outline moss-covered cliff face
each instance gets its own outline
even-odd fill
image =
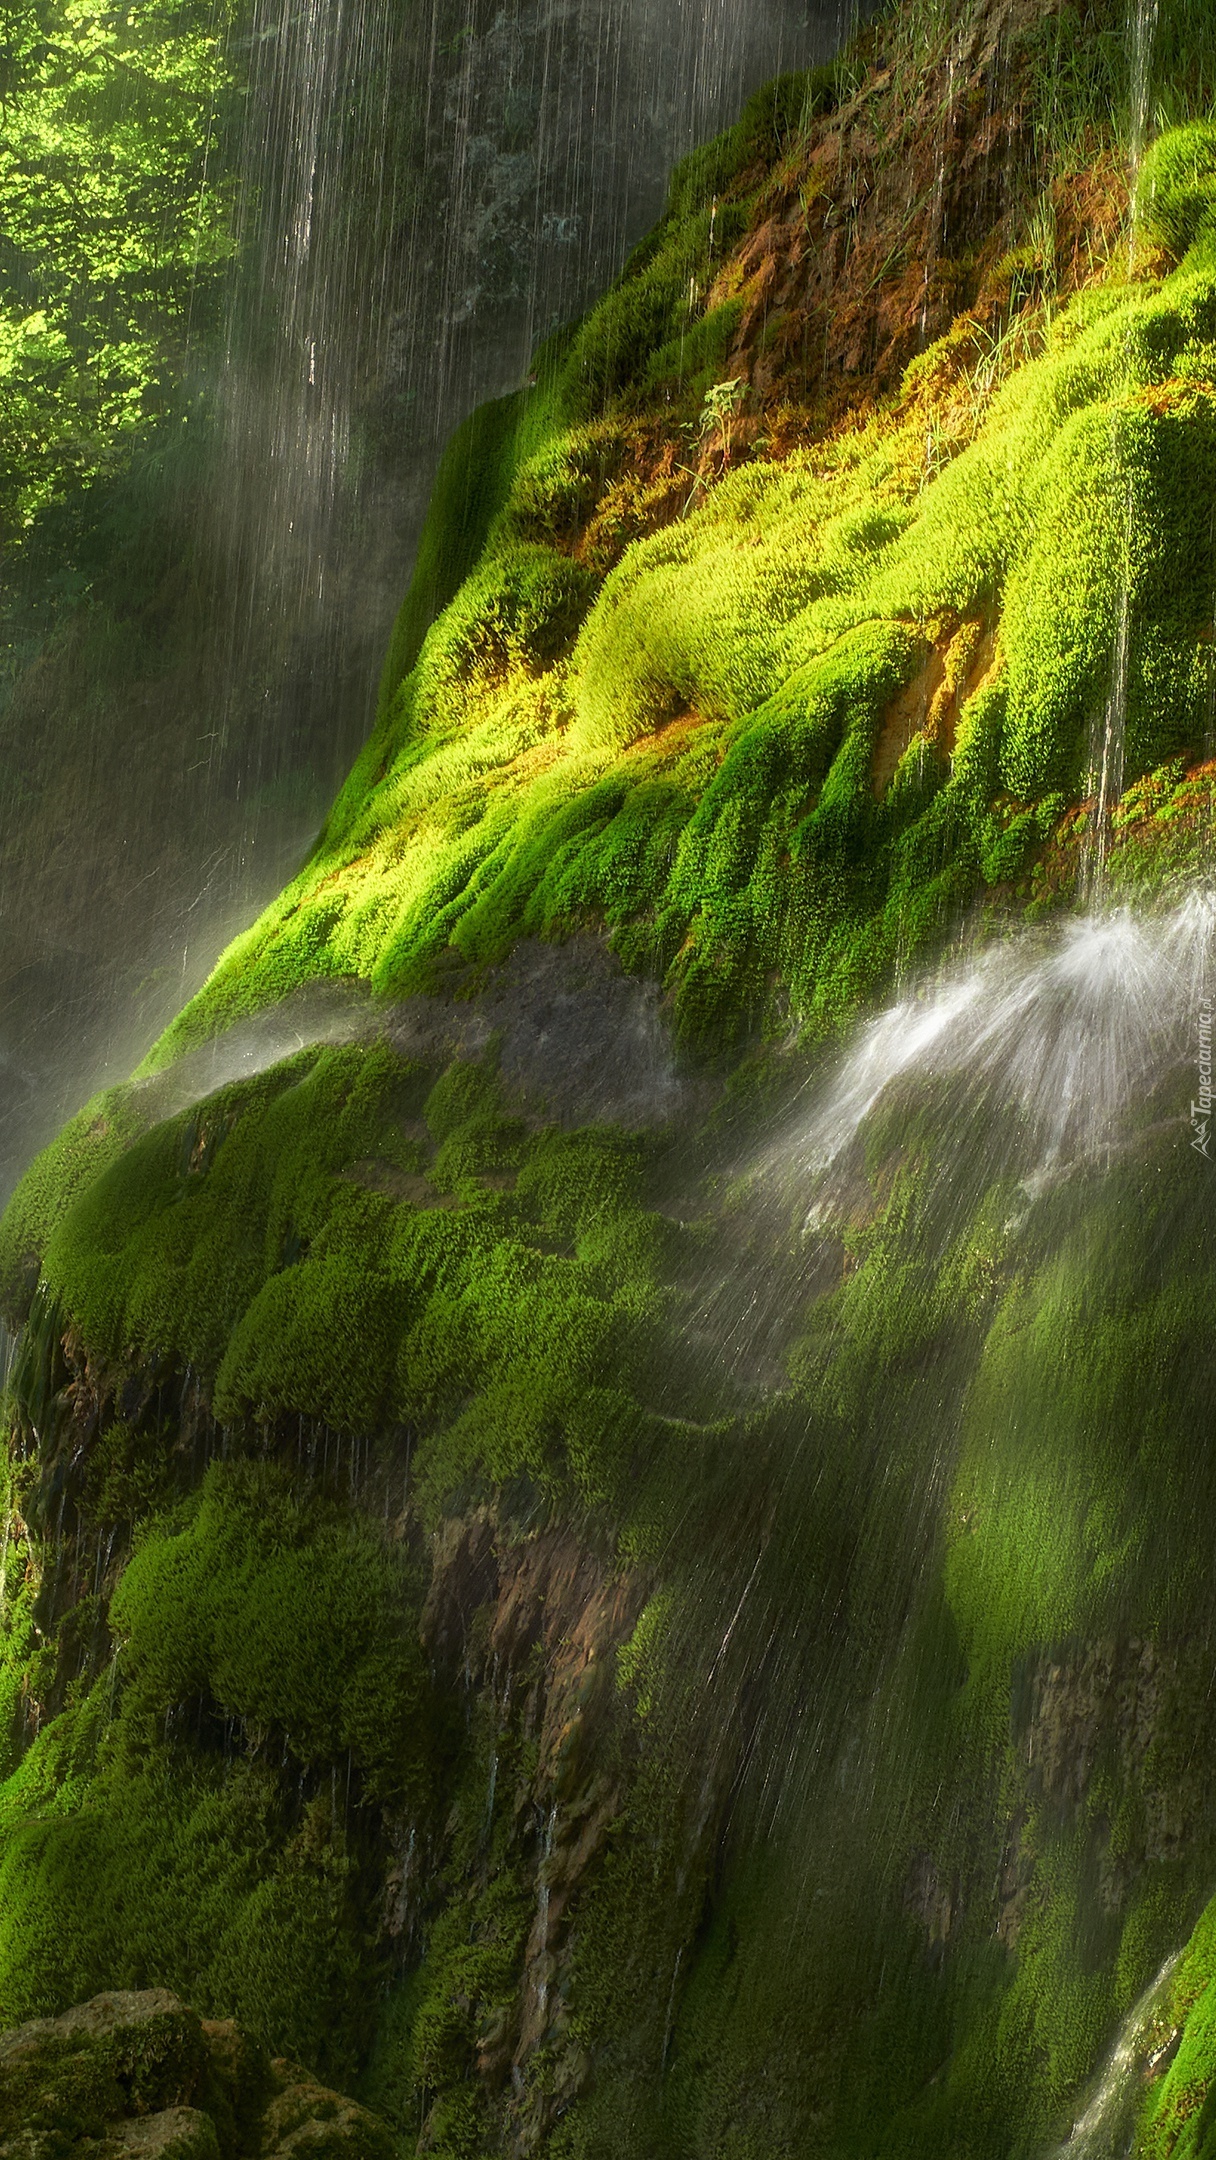
[[[1098,2133],[1200,2160],[1215,2139],[1213,1723],[1213,1202],[1192,1097],[1210,1077],[1209,917],[1174,907],[1209,865],[1216,551],[1216,43],[1204,10],[1171,0],[1140,21],[1033,0],[909,1],[824,76],[780,82],[676,175],[669,214],[604,303],[453,444],[387,668],[378,727],[298,879],[233,949],[129,1084],[91,1102],[24,1180],[3,1225],[3,1292],[18,1339],[3,1540],[0,2018],[17,2023],[111,1988],[166,1988],[369,2100],[409,2151],[694,2160],[1032,2154],[1066,2136],[1119,2024],[1142,2003],[1115,2114],[1098,2094]],[[1019,993],[969,1055],[918,1064],[905,1045],[937,1006],[894,1008],[831,1087],[840,1045],[912,970],[999,943]],[[1125,921],[1066,940],[1070,911],[1135,903],[1157,926],[1137,944]],[[982,959],[947,988],[951,1013],[986,1012],[1005,977]],[[1162,122],[1129,206],[1128,152],[1145,109]]]

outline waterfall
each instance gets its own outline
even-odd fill
[[[1077,1163],[1095,1160],[1135,1127],[1163,1074],[1183,1066],[1194,1044],[1216,956],[1216,895],[1200,889],[1160,916],[1138,916],[1127,907],[1075,918],[1048,939],[1027,933],[986,949],[883,1010],[857,1037],[833,1082],[766,1158],[765,1175],[793,1178],[813,1191],[823,1187],[864,1121],[897,1083],[962,1082],[973,1115],[982,1117],[990,1160],[1013,1157],[1022,1179],[1032,1185]],[[1185,1089],[1174,1115],[1184,1116]]]
[[[1054,2150],[1051,2160],[1124,2160],[1132,2145],[1136,2107],[1146,2078],[1159,2062],[1173,2036],[1165,2017],[1171,1983],[1181,1952],[1170,1957],[1131,2008],[1067,2138]]]
[[[54,597],[55,704],[21,650],[9,658],[54,772],[71,776],[72,877],[35,855],[3,897],[17,918],[0,1030],[0,1191],[88,1092],[126,1073],[228,943],[295,870],[369,729],[378,676],[446,439],[476,404],[522,385],[535,341],[588,306],[659,214],[673,162],[733,119],[749,90],[784,67],[812,64],[834,51],[855,13],[850,0],[769,0],[759,9],[738,0],[473,0],[432,0],[404,10],[384,0],[249,0],[232,12],[225,59],[237,89],[210,122],[202,185],[208,215],[226,205],[232,254],[217,322],[191,300],[175,350],[172,427],[149,441],[149,588],[121,598],[153,621],[151,658],[120,624],[105,647],[110,675],[99,691],[91,661],[70,662],[79,580]],[[101,756],[74,732],[98,695],[108,698],[117,745]],[[0,797],[0,844],[21,838],[29,807],[19,791]]]
[[[1159,16],[1160,0],[1130,0],[1129,41],[1131,61],[1131,100],[1130,173],[1134,206],[1135,187],[1148,139],[1152,85],[1152,69],[1154,46]]]
[[[1212,553],[1193,504],[1213,439],[1184,296],[1205,281],[1123,266],[1121,153],[1146,154],[1160,0],[1129,0],[1125,48],[1067,11],[1011,5],[896,10],[831,77],[784,85],[683,171],[667,218],[553,373],[532,354],[606,282],[659,209],[667,167],[732,116],[756,76],[819,57],[797,0],[244,0],[230,12],[220,166],[234,252],[187,352],[176,501],[175,560],[128,612],[195,612],[156,652],[79,825],[83,886],[112,839],[104,801],[129,802],[122,953],[97,1002],[170,951],[143,1015],[169,1016],[217,946],[295,866],[373,714],[376,675],[444,439],[480,398],[509,394],[503,436],[414,596],[459,593],[307,866],[128,1082],[91,1107],[21,1191],[2,1256],[9,1311],[30,1316],[12,1389],[17,1468],[0,1544],[9,1710],[0,2014],[149,1972],[320,2072],[326,2062],[420,2150],[951,2153],[1050,2156],[1126,2160],[1138,2115],[1173,2107],[1197,2048],[1160,2087],[1182,1972],[1210,1963],[1212,1923],[1123,2010],[1196,1911],[1208,1877],[1213,1351],[1210,1159],[1216,886],[1196,869]],[[1130,129],[1036,167],[1052,233],[1016,180],[1069,45],[1130,89]],[[591,609],[617,738],[590,729]],[[1082,809],[1089,813],[1078,910],[1062,898]],[[595,398],[624,351],[635,371],[601,416]],[[916,705],[920,749],[878,772]],[[696,427],[739,393],[734,440]],[[65,1091],[104,1060],[85,1028]],[[1163,440],[1157,495],[1137,425]],[[40,1748],[12,1783],[23,1728]]]
[[[300,807],[288,847],[306,843],[367,732],[381,663],[443,444],[475,403],[515,390],[526,380],[535,344],[601,292],[660,209],[672,161],[730,121],[744,92],[773,70],[832,49],[852,12],[844,1],[825,10],[810,39],[793,0],[773,0],[756,18],[736,0],[657,8],[631,0],[522,0],[464,11],[443,0],[403,16],[388,0],[256,0],[236,48],[247,82],[238,154],[237,247],[217,389],[223,420],[207,510],[234,584],[221,712],[211,718],[210,770],[239,750],[244,817],[240,889],[272,889],[293,865],[279,852],[270,860],[257,797],[295,789]]]

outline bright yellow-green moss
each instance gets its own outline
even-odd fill
[[[822,1027],[849,1013],[896,955],[932,937],[980,885],[1014,876],[1089,782],[1090,737],[1113,691],[1122,608],[1127,607],[1126,762],[1129,779],[1205,742],[1211,693],[1212,535],[1204,505],[1216,482],[1216,278],[1192,256],[1170,276],[1091,289],[1055,317],[1042,356],[1021,366],[983,409],[954,401],[954,439],[925,467],[924,415],[945,406],[953,363],[944,349],[916,363],[895,409],[861,432],[723,477],[677,522],[633,544],[602,584],[559,540],[593,479],[588,436],[561,433],[572,359],[520,409],[517,472],[480,564],[429,633],[305,871],[228,956],[159,1049],[158,1060],[313,975],[358,975],[385,998],[433,984],[437,967],[499,959],[519,936],[605,922],[627,964],[662,974],[684,1029],[712,1041],[795,1014]],[[962,626],[967,651],[995,624],[995,646],[958,672],[954,740],[916,719],[917,682]],[[882,778],[883,739],[905,690],[912,716]],[[654,263],[619,288],[627,302]]]
[[[1216,232],[1216,131],[1210,124],[1199,122],[1167,132],[1152,145],[1139,172],[1136,193],[1136,213],[1145,233],[1180,259],[1193,253],[1197,261],[1209,255]]]
[[[1158,2045],[1165,2047],[1173,2040],[1179,2042],[1164,2076],[1146,2095],[1141,2109],[1137,2152],[1147,2160],[1206,2160],[1212,2151],[1216,2096],[1216,2000],[1212,1987],[1216,1946],[1216,1909],[1208,1905],[1174,1970],[1167,1998],[1161,2006]]]

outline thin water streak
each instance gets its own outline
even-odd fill
[[[1132,651],[1132,600],[1135,503],[1131,478],[1123,480],[1115,635],[1108,695],[1091,726],[1087,792],[1092,804],[1082,875],[1084,895],[1091,906],[1100,905],[1106,889],[1112,814],[1123,790]],[[1128,43],[1130,62],[1130,129],[1128,151],[1129,200],[1127,274],[1133,276],[1139,241],[1139,177],[1148,142],[1153,76],[1153,60],[1160,0],[1129,0]],[[1116,402],[1111,417],[1111,466],[1117,480],[1120,469],[1121,406]],[[1130,341],[1124,354],[1128,390],[1133,383]]]

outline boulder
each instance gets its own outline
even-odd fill
[[[306,2070],[283,2059],[272,2062],[232,2021],[204,2020],[164,1989],[103,1994],[54,2018],[42,2018],[0,2034],[0,2160],[395,2160],[396,2144],[384,2123],[352,2100],[317,2083]]]
[[[317,2085],[294,2065],[279,2060],[272,2067],[277,2090],[265,2110],[261,2126],[260,2153],[265,2160],[327,2160],[395,2160],[397,2144],[384,2123],[354,2101]]]
[[[179,2106],[136,2117],[111,2125],[97,2153],[97,2160],[220,2160],[220,2145],[216,2125],[211,2115],[199,2109]]]
[[[207,2061],[200,2019],[165,1990],[106,1993],[55,2018],[43,2018],[0,2034],[0,2149],[7,2160],[18,2160],[18,2154],[39,2160],[53,2160],[82,2139],[103,2139],[114,2122],[185,2106],[195,2098]]]

